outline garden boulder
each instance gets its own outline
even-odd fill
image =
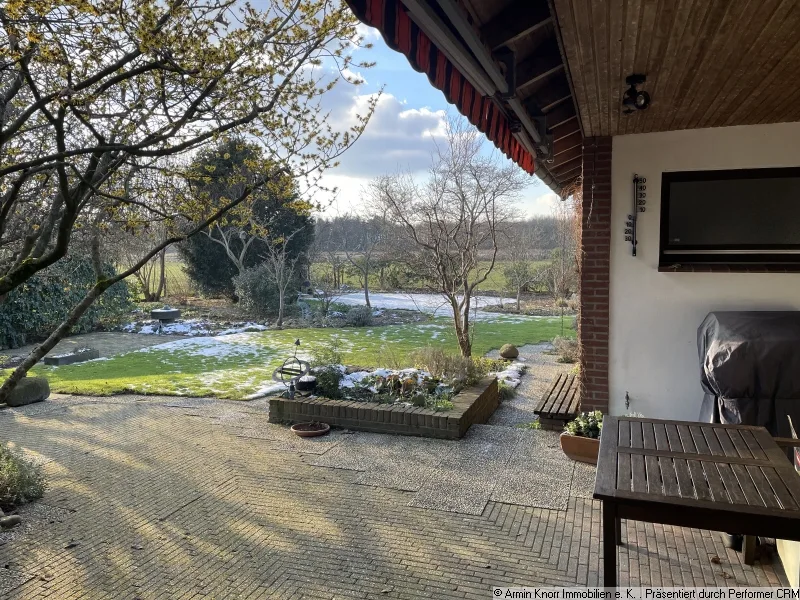
[[[502,358],[507,359],[516,359],[519,355],[519,351],[516,346],[510,344],[506,344],[501,347],[499,354]]]
[[[17,385],[10,393],[6,401],[7,405],[11,407],[18,407],[42,401],[48,398],[50,394],[50,390],[48,382],[45,378],[39,377],[27,377],[20,380]]]

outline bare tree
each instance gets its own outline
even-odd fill
[[[540,229],[527,227],[516,227],[511,229],[507,239],[506,263],[503,269],[503,273],[507,283],[516,296],[516,311],[521,312],[521,295],[523,291],[532,287],[541,281],[544,274],[541,269],[536,269],[533,261],[533,257],[541,242]]]
[[[152,259],[140,268],[134,275],[140,286],[142,291],[142,295],[145,302],[157,302],[167,293],[166,270],[166,248],[164,248]],[[122,266],[129,266],[135,264],[137,260],[137,254],[133,253],[126,253],[125,260]]]
[[[495,267],[499,248],[499,235],[508,218],[511,206],[521,191],[531,181],[519,168],[494,153],[488,154],[482,150],[483,138],[461,118],[450,118],[447,124],[446,142],[437,147],[427,182],[420,186],[410,174],[382,177],[371,184],[372,201],[385,209],[388,220],[396,225],[413,244],[416,255],[414,261],[423,272],[430,289],[441,294],[451,308],[456,336],[463,356],[471,356],[472,344],[470,309],[477,286],[484,282]]]
[[[161,222],[155,222],[137,231],[129,231],[123,226],[110,225],[104,237],[105,252],[114,263],[125,270],[138,262],[143,253],[153,246],[161,242],[168,233]],[[158,302],[167,291],[166,272],[166,247],[133,274],[140,287],[144,302]]]
[[[385,228],[385,213],[368,219],[358,219],[355,235],[342,236],[344,244],[343,249],[346,257],[352,268],[358,277],[364,292],[366,306],[371,307],[369,293],[369,278],[376,266],[384,236]]]
[[[564,302],[577,287],[577,275],[579,232],[579,223],[575,197],[571,196],[566,199],[557,203],[553,209],[553,217],[555,221],[555,234],[557,246],[552,250],[550,263],[548,267],[548,286],[551,294],[556,302]]]
[[[293,280],[301,255],[292,253],[290,249],[290,241],[303,230],[298,229],[284,236],[279,234],[262,238],[266,243],[266,248],[261,257],[267,272],[271,280],[276,286],[278,293],[278,311],[276,323],[277,327],[282,328],[288,288]]]
[[[257,237],[248,235],[244,229],[230,225],[223,225],[219,223],[215,223],[212,227],[203,231],[204,235],[224,248],[226,254],[236,268],[239,275],[246,269],[245,261]]]
[[[330,311],[332,304],[341,296],[343,291],[341,287],[336,285],[332,273],[326,273],[314,281],[314,294],[316,298],[320,300],[320,313],[323,317],[327,317]]]
[[[314,240],[309,250],[308,262],[309,276],[313,295],[320,301],[320,312],[323,317],[327,317],[332,303],[342,295],[341,276],[341,270],[344,265],[344,261],[336,250],[336,244],[334,240],[334,230],[330,222],[320,219],[316,221]],[[319,265],[315,270],[314,265]]]

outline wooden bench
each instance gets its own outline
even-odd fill
[[[573,375],[563,373],[558,376],[550,390],[542,399],[533,412],[538,415],[542,428],[547,429],[562,429],[566,423],[576,417],[579,409],[580,393],[579,394],[580,383],[579,378]]]

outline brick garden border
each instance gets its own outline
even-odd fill
[[[355,430],[449,439],[462,438],[472,424],[486,423],[499,404],[499,392],[497,378],[487,376],[476,385],[464,389],[453,398],[454,409],[438,412],[425,408],[364,402],[318,398],[311,399],[298,397],[294,399],[270,398],[269,422],[275,423],[316,421]]]

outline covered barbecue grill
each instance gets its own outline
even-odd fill
[[[709,313],[698,329],[698,348],[701,370],[701,383],[705,393],[700,414],[700,421],[764,426],[775,436],[789,437],[790,433],[786,415],[791,415],[795,423],[800,422],[800,311],[740,312],[721,311]]]

